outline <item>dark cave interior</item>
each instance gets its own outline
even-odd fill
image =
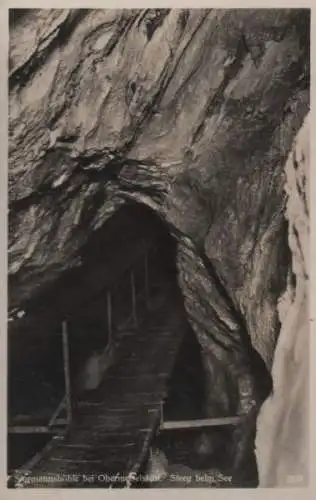
[[[33,422],[45,422],[57,406],[64,394],[65,388],[61,331],[61,322],[66,319],[69,333],[70,367],[74,398],[79,391],[77,381],[85,363],[96,352],[105,348],[109,340],[108,313],[106,305],[106,293],[110,288],[112,300],[112,336],[119,340],[122,320],[129,317],[132,305],[129,277],[129,269],[132,264],[136,289],[136,308],[138,312],[138,323],[142,322],[142,314],[146,312],[146,301],[144,293],[144,269],[143,252],[148,246],[148,278],[151,292],[157,287],[177,286],[176,241],[170,235],[166,226],[154,212],[140,205],[132,203],[123,206],[110,218],[81,251],[82,267],[65,272],[59,280],[25,305],[26,316],[9,324],[8,347],[8,417],[11,422],[17,417],[32,416]],[[190,326],[179,350],[169,386],[169,394],[164,406],[164,418],[171,420],[204,418],[205,381],[200,346]],[[193,450],[198,435],[196,431],[177,431],[156,437],[157,445],[163,449],[171,462],[181,462],[202,470],[213,465],[215,460],[217,467],[224,463],[231,436],[230,428],[213,427],[208,433],[213,444],[212,452],[206,459]],[[8,470],[19,467],[41,449],[49,439],[48,435],[8,435]],[[138,335],[136,325],[134,335]]]

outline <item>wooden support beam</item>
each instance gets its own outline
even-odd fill
[[[66,426],[68,423],[68,419],[62,418],[56,418],[54,422],[54,425],[51,427],[53,428],[57,426]]]
[[[135,277],[133,272],[132,270],[130,275],[131,277],[131,282],[132,300],[132,311],[134,326],[136,326],[136,328],[138,323],[137,318],[136,299],[136,294]]]
[[[164,404],[162,400],[160,403],[160,428],[163,428],[164,422],[163,407]]]
[[[65,400],[67,413],[67,417],[69,424],[72,419],[72,407],[71,386],[70,371],[69,352],[68,333],[67,322],[63,320],[62,327],[62,332],[63,354],[64,373],[65,377]]]
[[[109,290],[108,289],[106,297],[107,301],[107,313],[108,333],[109,337],[108,339],[108,343],[111,343],[112,341],[113,336],[112,317],[112,300],[111,291]]]
[[[150,300],[149,299],[149,280],[148,261],[148,251],[146,247],[145,246],[144,257],[145,275],[145,291],[146,301]]]
[[[69,421],[67,419],[59,418],[60,419],[55,418],[54,425],[47,425],[43,426],[39,425],[12,425],[8,426],[8,434],[39,434],[43,433],[52,434],[56,434],[56,427],[65,427]]]
[[[66,396],[64,396],[60,402],[56,409],[53,413],[49,421],[48,426],[48,427],[52,427],[56,421],[56,420],[58,416],[62,410],[66,405]]]
[[[159,428],[160,415],[160,411],[158,410],[152,412],[152,416],[150,426],[147,430],[143,429],[146,434],[143,441],[139,454],[135,462],[127,476],[126,481],[126,487],[129,488],[131,487],[135,479],[139,473],[146,460],[146,457],[149,451],[152,442]]]
[[[235,425],[239,425],[242,421],[242,417],[238,416],[233,416],[231,417],[225,417],[211,418],[192,420],[163,422],[161,426],[160,425],[160,430],[165,430],[184,429],[206,427],[214,426]]]

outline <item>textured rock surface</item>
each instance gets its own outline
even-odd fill
[[[125,200],[133,200],[151,207],[165,219],[178,242],[177,260],[180,284],[189,318],[203,348],[210,382],[221,381],[212,397],[221,413],[244,412],[266,397],[269,389],[268,375],[280,326],[277,308],[278,298],[285,288],[290,256],[284,212],[284,163],[309,107],[309,11],[283,10],[96,10],[32,10],[11,21],[10,53],[9,196],[9,307],[20,307],[50,286],[67,269],[81,265],[80,250]],[[224,397],[228,389],[237,395],[235,403]],[[225,367],[225,376],[213,367],[217,365]]]
[[[308,470],[309,440],[308,436],[309,386],[309,332],[308,309],[309,275],[309,177],[310,157],[309,148],[310,120],[308,116],[298,135],[293,149],[286,164],[286,190],[288,197],[286,215],[289,222],[289,244],[293,255],[287,288],[279,303],[279,314],[282,327],[276,349],[272,372],[274,391],[264,404],[258,419],[257,452],[261,485],[266,487],[295,485],[300,486],[308,484]]]

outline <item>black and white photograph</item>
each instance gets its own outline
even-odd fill
[[[7,62],[8,104],[6,390],[6,489],[132,489],[211,488],[220,489],[308,488],[310,484],[310,322],[309,318],[310,148],[310,56],[311,8],[212,8],[206,8],[7,8],[8,44]]]

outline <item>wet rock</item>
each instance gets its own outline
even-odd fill
[[[309,272],[309,180],[310,158],[309,147],[310,117],[308,116],[298,134],[293,148],[285,166],[287,199],[286,214],[289,225],[288,237],[292,255],[291,265],[288,276],[288,284],[285,292],[280,298],[278,309],[281,323],[280,337],[277,346],[272,370],[273,382],[273,392],[262,408],[258,421],[258,432],[256,441],[260,483],[264,487],[273,487],[304,486],[308,484],[308,470],[309,440],[308,436],[309,388],[309,331],[308,308]]]

